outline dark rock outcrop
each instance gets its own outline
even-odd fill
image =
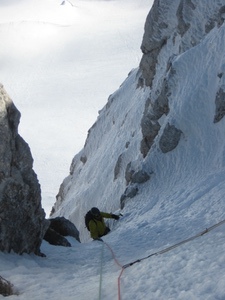
[[[18,127],[20,119],[20,113],[15,106],[7,94],[2,85],[0,85],[0,250],[8,252],[13,251],[20,254],[25,253],[32,253],[40,254],[40,247],[43,237],[48,226],[48,222],[45,219],[45,213],[41,206],[41,192],[39,183],[36,175],[33,169],[33,159],[28,145],[18,133]]]
[[[137,195],[138,191],[139,191],[138,188],[137,184],[132,184],[128,186],[125,191],[122,195],[120,199],[120,208],[123,209],[127,200],[133,198]]]
[[[13,285],[10,283],[12,282],[10,282],[1,276],[0,277],[0,295],[3,295],[4,297],[13,295],[14,294],[15,294],[13,289]]]
[[[149,180],[150,179],[150,175],[144,170],[140,169],[141,170],[136,170],[135,167],[133,167],[131,162],[127,164],[125,175],[127,186],[129,183],[134,184],[136,183],[141,184]]]
[[[214,123],[216,123],[218,122],[224,117],[225,113],[225,93],[223,89],[221,88],[220,88],[216,95],[215,103],[216,107],[216,110],[214,119]]]
[[[45,234],[44,239],[45,240],[51,244],[52,245],[63,246],[67,247],[71,247],[71,245],[68,240],[54,230],[50,228],[48,228]]]
[[[158,96],[155,100],[156,101],[151,101],[150,97],[146,103],[145,111],[142,119],[141,124],[143,139],[142,138],[140,150],[143,155],[143,157],[146,157],[154,142],[155,137],[157,136],[161,127],[159,123],[159,119],[164,115],[167,115],[169,112],[169,106],[168,102],[169,102],[168,98],[170,94],[170,92],[168,78],[164,78],[160,92]],[[170,72],[172,75],[173,71],[172,68],[171,68]]]
[[[49,227],[44,237],[44,239],[53,245],[59,245],[68,247],[71,246],[71,245],[65,237],[65,236],[69,236],[74,237],[80,243],[79,232],[73,223],[67,219],[63,217],[57,217],[55,218],[49,219],[50,223]]]
[[[159,0],[155,0],[151,10],[146,20],[145,27],[144,37],[142,42],[141,49],[144,55],[143,56],[140,63],[140,68],[142,71],[143,78],[146,85],[151,87],[153,82],[154,77],[156,73],[156,68],[158,61],[158,56],[162,47],[167,43],[167,39],[170,37],[171,31],[170,26],[166,23],[167,19],[167,11],[169,11],[170,3],[164,3],[163,12]]]
[[[178,144],[179,143],[182,132],[182,131],[178,129],[173,125],[167,124],[161,137],[159,142],[159,146],[162,152],[165,153],[166,153],[175,149]]]
[[[71,236],[75,238],[76,240],[80,242],[79,233],[79,232],[73,223],[67,219],[63,217],[57,217],[55,218],[49,219],[50,223],[50,227],[61,235],[64,236]]]

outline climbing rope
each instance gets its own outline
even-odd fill
[[[122,264],[120,264],[115,255],[113,251],[109,245],[110,244],[107,244],[104,240],[103,243],[107,246],[111,253],[114,260],[118,266],[122,268],[123,267]]]
[[[203,231],[191,237],[173,245],[161,250],[151,254],[145,257],[138,259],[123,266],[123,268],[126,268],[133,265],[134,264],[142,261],[153,256],[165,253],[186,243],[204,235],[205,234],[211,231],[217,227],[218,227],[225,223],[225,220],[224,220],[220,222],[208,228],[207,228]]]
[[[103,241],[103,245],[104,243],[108,248],[110,251],[115,262],[121,269],[120,273],[118,277],[118,300],[121,300],[121,278],[123,273],[125,269],[134,265],[135,264],[151,257],[154,256],[158,255],[163,254],[172,250],[186,243],[204,235],[205,234],[222,225],[225,223],[225,220],[222,220],[222,221],[210,227],[195,235],[180,242],[161,250],[153,253],[147,256],[133,261],[124,265],[120,264],[111,248],[107,243]]]
[[[121,265],[123,264],[120,264],[115,255],[112,249],[109,245],[109,244],[104,241],[102,242],[107,246],[110,251],[115,262],[121,269],[120,276],[119,274],[118,281],[118,300],[121,300],[121,290],[120,285],[121,287],[120,282],[120,277],[121,277],[124,270],[123,266]]]
[[[124,269],[122,265],[123,264],[120,264],[115,255],[111,247],[105,242],[103,242],[108,248],[109,249],[116,264],[121,268],[121,272],[119,277],[118,278],[118,299],[120,300],[121,298],[120,278],[122,275]]]
[[[117,280],[118,286],[118,300],[121,300],[121,285],[120,282],[121,284],[121,279],[123,272],[125,269],[126,268],[122,267],[121,271]]]
[[[102,277],[103,269],[103,265],[104,249],[104,243],[102,243],[101,253],[100,262],[100,275],[99,290],[99,300],[101,300],[102,283]]]

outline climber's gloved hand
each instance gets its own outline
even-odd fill
[[[111,213],[111,217],[116,220],[119,220],[120,217],[118,215],[112,214]]]

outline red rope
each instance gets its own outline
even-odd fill
[[[125,265],[121,265],[117,259],[113,251],[109,245],[104,241],[104,243],[108,248],[111,252],[113,258],[116,263],[121,269],[121,271],[118,278],[118,300],[121,300],[121,278],[124,270],[129,267],[137,263],[156,255],[165,253],[181,245],[199,237],[205,234],[219,226],[220,226],[225,223],[225,220],[222,220],[222,221],[206,229],[198,234],[180,242],[176,244],[166,248],[162,250],[151,254],[147,256],[140,259],[138,259],[132,262]]]
[[[104,244],[107,246],[111,253],[113,258],[117,265],[121,268],[121,272],[120,273],[117,282],[118,280],[118,300],[121,300],[121,289],[120,280],[123,272],[125,268],[120,264],[115,255],[113,251],[109,245],[104,241]]]
[[[121,268],[123,268],[123,267],[119,262],[116,257],[113,251],[109,245],[104,241],[104,243],[109,249],[110,250],[113,257],[117,265]]]
[[[122,267],[120,274],[118,278],[118,300],[121,300],[121,289],[120,280],[123,272],[125,268]]]

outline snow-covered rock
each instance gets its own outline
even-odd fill
[[[223,124],[224,106],[224,68],[225,64],[224,49],[225,34],[224,17],[225,1],[212,1],[206,5],[204,0],[187,1],[179,0],[172,1],[166,0],[160,1],[156,0],[146,20],[144,37],[141,47],[143,55],[139,68],[131,71],[127,78],[116,92],[110,96],[106,105],[99,113],[98,119],[89,131],[85,146],[73,159],[69,176],[63,181],[52,212],[54,216],[63,215],[69,218],[78,228],[83,239],[87,239],[83,223],[83,214],[92,206],[97,206],[106,211],[114,211],[122,207],[126,210],[126,203],[131,202],[135,208],[138,203],[155,203],[154,195],[167,195],[161,201],[170,198],[169,194],[173,191],[173,201],[181,201],[182,196],[174,200],[174,192],[180,194],[180,188],[186,181],[191,185],[200,183],[202,179],[207,177],[213,168],[223,172],[224,134]],[[132,174],[145,174],[146,180],[132,182]],[[220,162],[213,158],[221,156]]]

